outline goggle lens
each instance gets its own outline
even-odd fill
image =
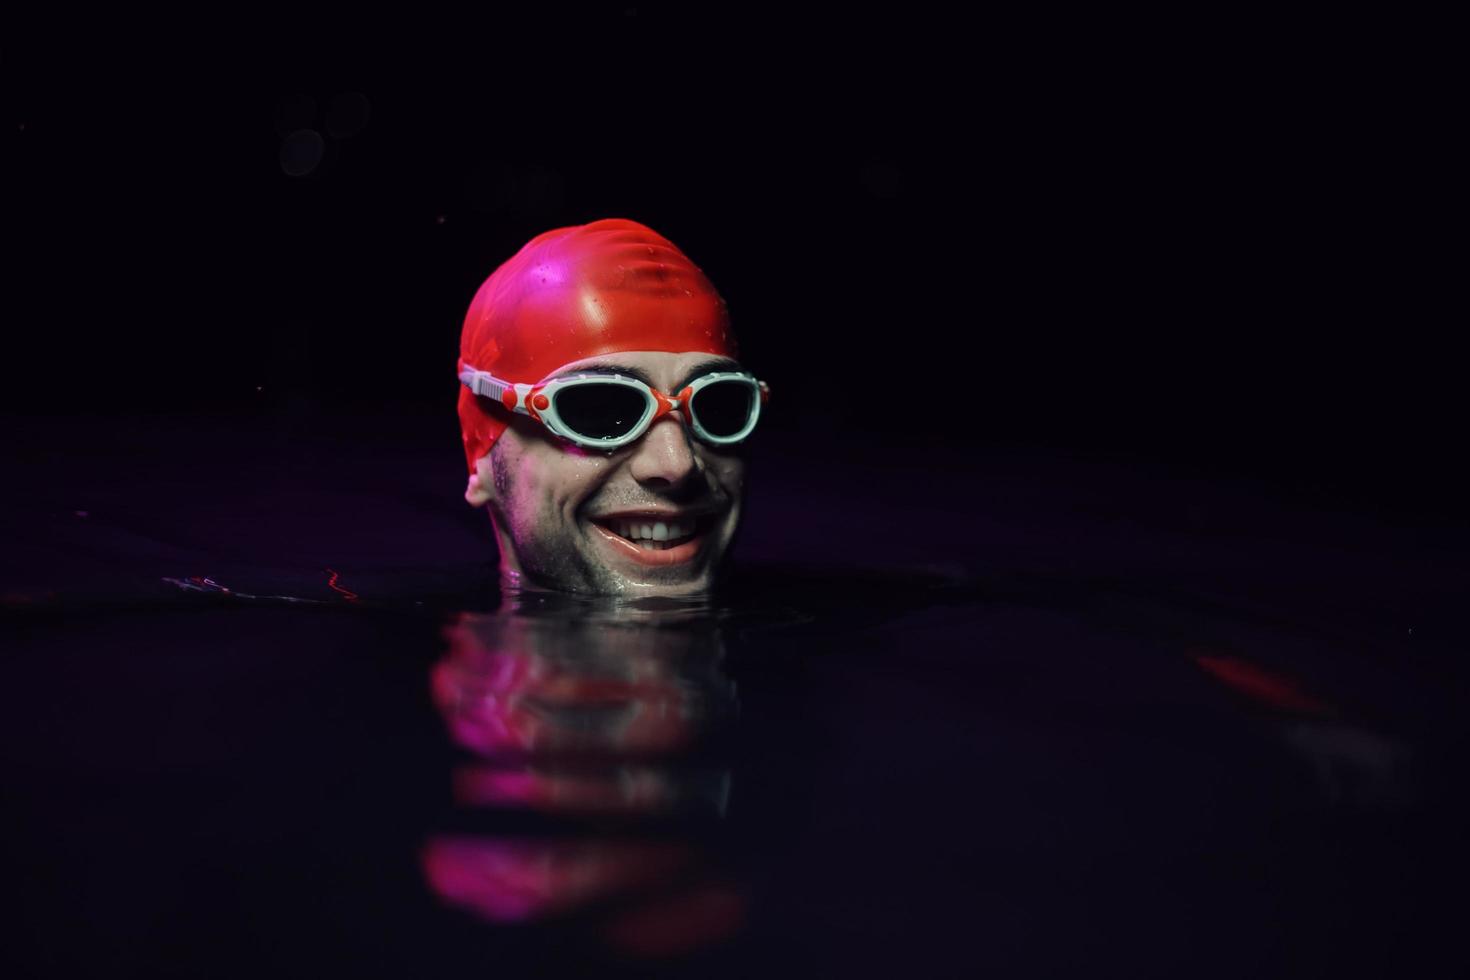
[[[690,410],[707,433],[715,438],[728,438],[736,436],[745,429],[756,406],[757,390],[752,384],[741,380],[725,379],[712,382],[699,388],[690,399]]]
[[[556,411],[563,424],[584,437],[591,439],[609,439],[628,435],[641,420],[648,406],[647,399],[641,391],[625,385],[614,383],[587,382],[568,386],[556,393]]]

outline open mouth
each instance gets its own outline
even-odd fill
[[[615,518],[598,523],[645,550],[661,551],[676,547],[695,538],[701,530],[700,523],[709,524],[708,518],[687,517],[678,520],[668,521],[639,520]]]
[[[619,552],[644,564],[674,564],[689,560],[697,554],[710,529],[715,525],[719,515],[712,513],[659,519],[653,516],[619,515],[593,519],[591,523],[601,537]]]

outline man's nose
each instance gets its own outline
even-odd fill
[[[684,423],[680,412],[672,412],[655,422],[638,442],[630,461],[631,475],[641,484],[656,487],[681,485],[697,473],[697,464],[688,426]]]

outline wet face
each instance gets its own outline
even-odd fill
[[[610,595],[686,595],[708,591],[739,524],[745,469],[740,447],[712,447],[695,438],[679,411],[662,416],[637,441],[609,453],[583,448],[559,438],[539,423],[518,413],[470,478],[465,500],[489,510],[501,554],[501,576],[505,585]],[[585,359],[565,366],[558,375],[605,369],[640,377],[667,394],[679,391],[691,378],[715,370],[735,370],[735,361],[702,353],[630,352]]]

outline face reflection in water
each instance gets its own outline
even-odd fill
[[[533,420],[517,414],[470,478],[465,500],[488,509],[500,551],[502,584],[512,588],[536,588],[624,597],[696,595],[710,590],[739,525],[746,467],[740,446],[714,448],[695,438],[679,411],[662,417],[637,441],[610,453],[590,451],[560,439]],[[633,368],[646,374],[661,391],[675,392],[704,367],[730,369],[736,365],[701,353],[629,352],[588,359],[568,365],[559,375],[594,368]],[[640,519],[647,524],[659,517],[693,523],[696,547],[682,546],[679,561],[659,564],[614,532],[620,519]]]
[[[692,606],[687,617],[662,609],[659,626],[628,607],[609,607],[615,618],[564,619],[559,616],[463,615],[445,629],[448,651],[430,672],[433,697],[452,741],[469,755],[452,777],[455,802],[474,811],[511,811],[588,821],[614,819],[624,831],[608,837],[591,831],[536,837],[457,833],[433,836],[423,848],[422,865],[429,888],[445,902],[488,921],[502,923],[565,917],[616,900],[616,911],[594,915],[589,925],[602,939],[627,952],[663,952],[724,937],[738,928],[744,903],[693,838],[667,832],[630,840],[625,830],[645,818],[721,819],[730,790],[730,771],[720,764],[691,765],[688,757],[711,731],[735,713],[734,687],[720,669],[724,647],[718,630]]]

